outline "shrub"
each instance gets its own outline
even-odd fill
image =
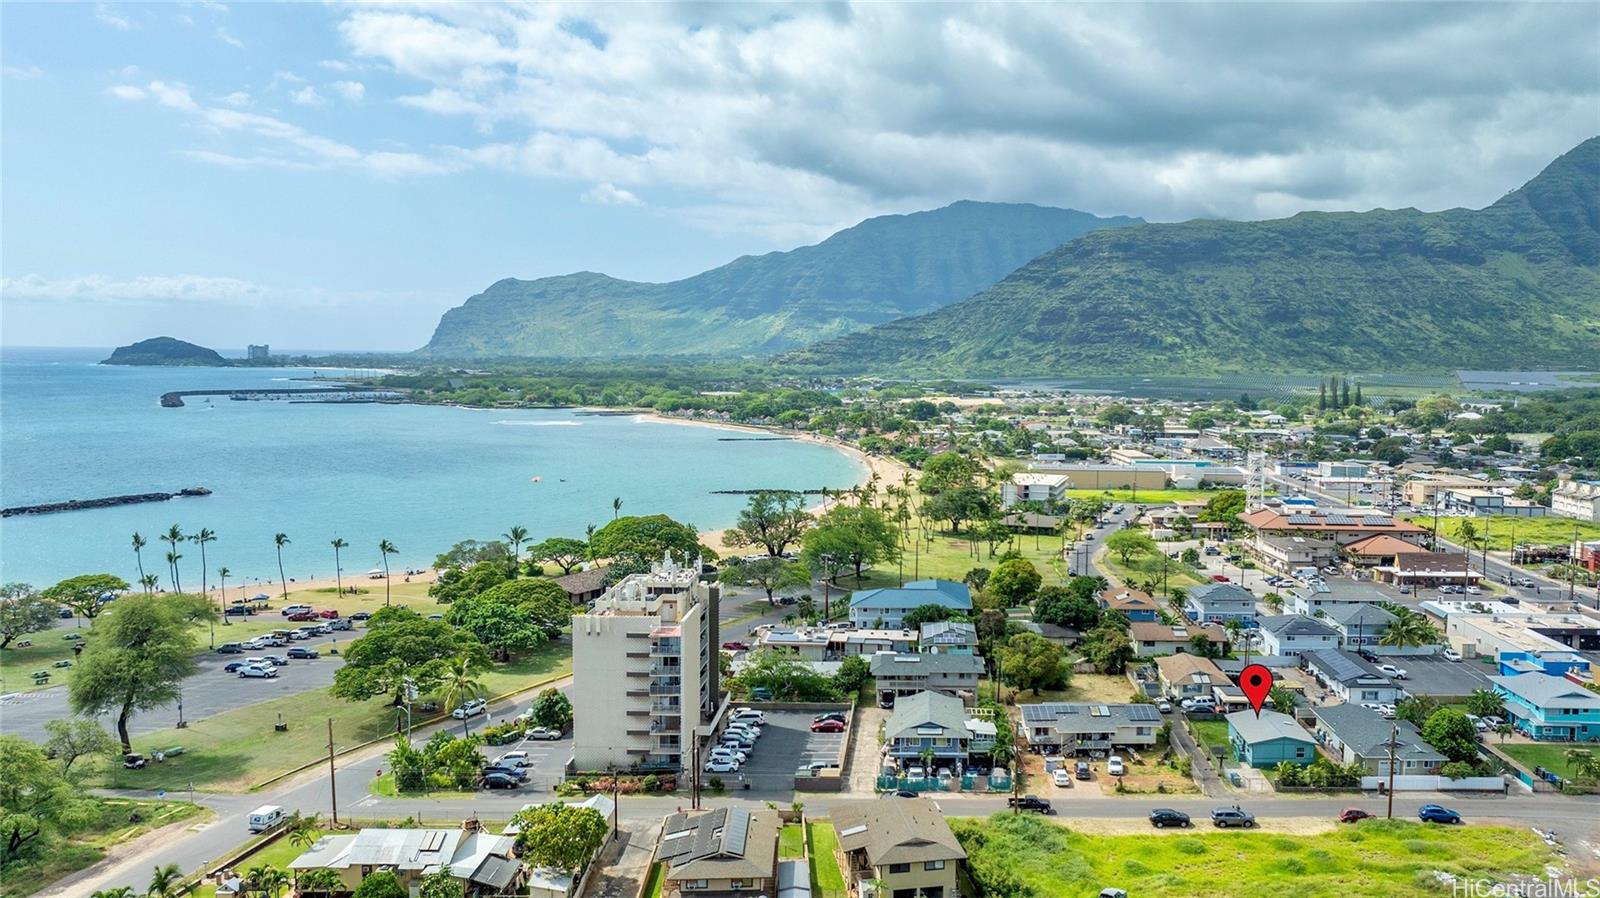
[[[713,775],[709,777],[706,783],[707,787],[712,791],[721,793],[724,789],[724,782],[720,776]]]

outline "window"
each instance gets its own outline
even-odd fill
[[[746,888],[746,884],[744,880],[740,879],[730,880],[730,889],[737,890]]]
[[[889,864],[889,870],[890,874],[902,874],[910,872],[910,864],[908,863]]]
[[[924,862],[924,870],[927,871],[944,870],[946,862],[943,859]]]
[[[698,880],[686,880],[681,887],[685,890],[703,890],[708,888],[708,881],[703,878]]]

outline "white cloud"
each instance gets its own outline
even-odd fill
[[[251,105],[252,99],[249,93],[242,91],[234,91],[220,98],[220,102],[233,107],[241,107]]]
[[[148,95],[144,89],[133,85],[116,85],[108,88],[107,93],[119,99],[131,101],[144,100]]]
[[[172,276],[145,276],[122,278],[99,275],[51,279],[32,274],[17,278],[0,278],[0,295],[16,300],[67,302],[74,301],[129,302],[165,301],[246,303],[262,300],[271,292],[262,286],[234,278],[185,274]]]
[[[365,85],[358,81],[336,81],[329,85],[348,101],[359,102],[364,98],[366,90]]]
[[[215,33],[217,38],[224,43],[239,49],[243,49],[245,45],[242,41],[234,36],[225,28],[221,26],[217,26]]]
[[[607,181],[596,185],[581,195],[580,199],[585,203],[604,205],[642,205],[642,201],[635,195],[627,190],[619,188]]]
[[[95,7],[94,16],[100,23],[117,30],[130,30],[135,27],[133,22],[116,12],[109,3],[98,3]]]
[[[6,77],[21,80],[34,80],[42,77],[46,74],[43,69],[35,65],[6,65],[0,68],[0,73]]]
[[[291,100],[298,105],[318,107],[324,105],[326,101],[317,91],[314,86],[308,85],[289,93]]]
[[[332,71],[343,72],[352,71],[354,67],[342,60],[322,60],[317,64],[321,67]]]

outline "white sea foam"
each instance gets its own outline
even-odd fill
[[[529,421],[507,420],[500,420],[493,423],[498,425],[509,426],[582,426],[581,422],[569,421]]]

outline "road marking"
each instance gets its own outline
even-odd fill
[[[369,807],[377,805],[380,801],[375,797],[369,796],[356,802],[356,806],[361,807]]]

